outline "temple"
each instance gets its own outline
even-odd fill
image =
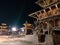
[[[43,44],[50,45],[60,45],[60,1],[58,0],[39,0],[35,3],[37,4],[42,7],[43,7],[43,9],[33,13],[32,13],[28,15],[36,19],[35,23],[36,22],[38,22],[34,25],[36,25],[35,29],[34,29],[37,34],[38,35],[34,37],[38,37],[35,39],[37,39],[37,43],[40,44],[45,43]]]

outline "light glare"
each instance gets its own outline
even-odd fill
[[[16,31],[16,27],[14,27],[13,26],[12,31]]]

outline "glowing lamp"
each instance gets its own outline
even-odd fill
[[[16,27],[14,27],[13,26],[12,31],[17,31]]]

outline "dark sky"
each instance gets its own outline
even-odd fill
[[[36,4],[34,3],[38,0],[0,0],[0,23],[4,22],[10,25],[10,24],[13,25],[17,25],[22,26],[22,25],[26,20],[31,23],[32,23],[34,19],[30,17],[28,17],[29,14],[33,12],[37,11],[41,9],[41,7],[40,7]]]

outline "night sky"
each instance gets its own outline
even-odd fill
[[[38,0],[0,0],[0,23],[4,22],[8,24],[9,25],[17,25],[22,26],[22,25],[26,20],[30,23],[34,23],[33,22],[34,19],[28,16],[29,14],[42,9],[41,7],[40,7],[36,4],[34,3]]]

